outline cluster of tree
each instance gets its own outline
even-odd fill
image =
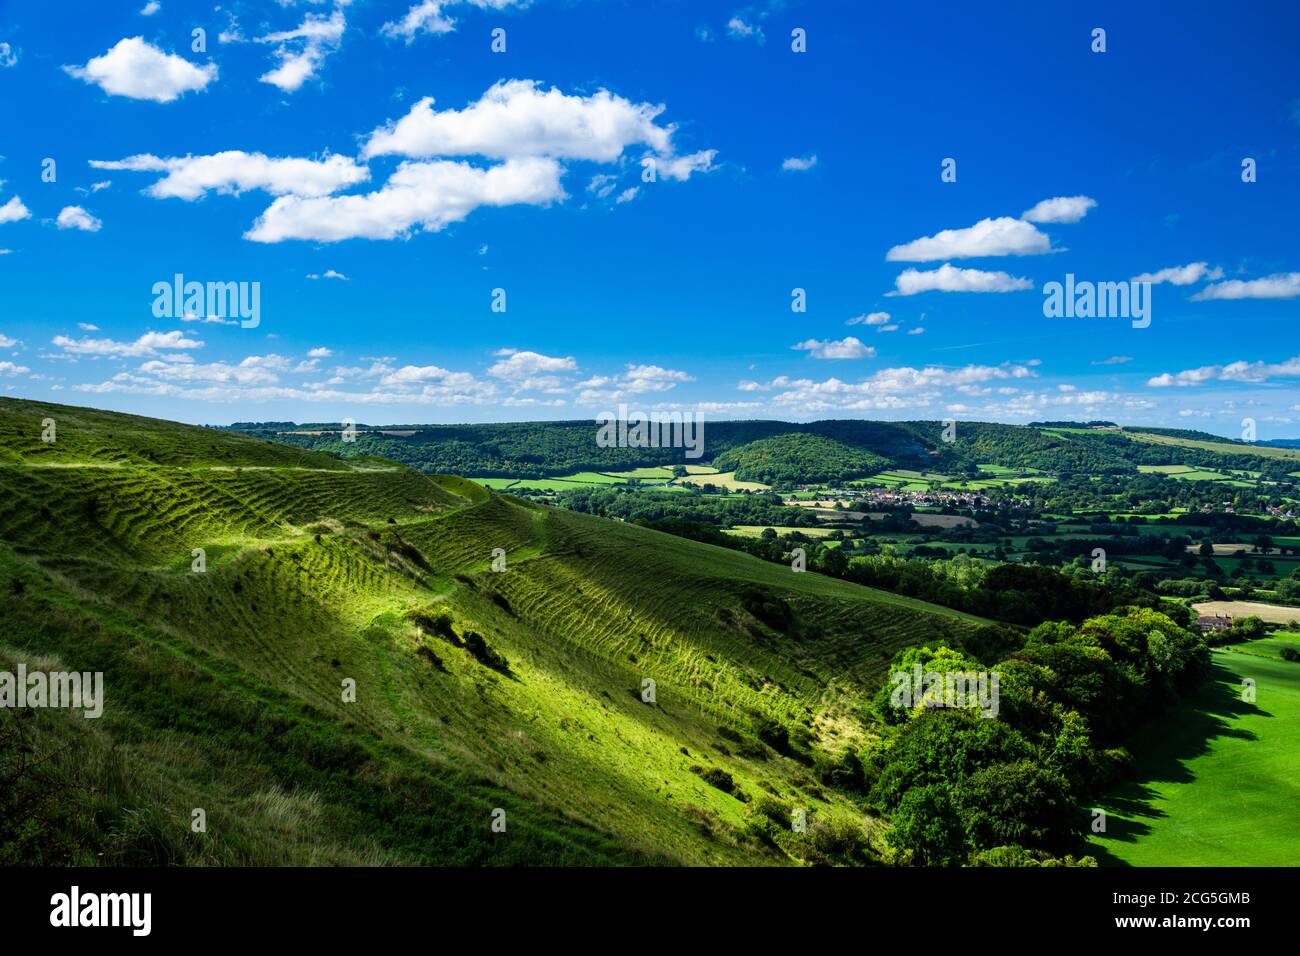
[[[1151,609],[1127,607],[1074,624],[1053,621],[1034,628],[1020,647],[991,667],[998,677],[996,717],[981,716],[980,703],[968,706],[900,706],[893,692],[897,683],[888,678],[875,701],[878,716],[891,731],[885,744],[862,755],[872,805],[892,820],[889,840],[904,860],[920,865],[955,865],[989,861],[987,854],[1005,847],[998,858],[1012,863],[1062,858],[1081,850],[1089,821],[1084,807],[1123,773],[1129,755],[1119,746],[1134,730],[1201,685],[1210,671],[1209,653],[1201,637]],[[989,666],[959,650],[943,646],[904,650],[896,657],[890,671],[985,672]]]
[[[779,498],[769,495],[746,495],[739,497],[726,497],[695,491],[664,491],[647,488],[635,489],[620,487],[586,487],[561,492],[556,503],[570,510],[644,524],[667,521],[700,523],[722,527],[738,525],[767,525],[791,527],[815,527],[821,522],[808,509],[784,505]]]
[[[841,481],[867,476],[889,468],[891,463],[873,452],[822,436],[794,431],[763,439],[726,451],[714,459],[713,466],[725,472],[735,471],[737,480],[759,482],[779,488],[792,488],[799,485]]]

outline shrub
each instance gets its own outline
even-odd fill
[[[474,658],[485,666],[503,673],[509,673],[509,664],[505,657],[501,655],[491,648],[483,637],[475,631],[466,631],[462,637],[464,645]]]
[[[729,773],[717,767],[708,767],[692,766],[691,770],[708,784],[726,793],[732,793],[735,789],[735,782]]]

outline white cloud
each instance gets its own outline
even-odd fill
[[[713,163],[718,151],[709,149],[682,156],[662,156],[652,157],[655,162],[658,174],[677,181],[687,181],[693,172],[710,172],[717,168]]]
[[[259,153],[230,150],[208,155],[162,158],[149,154],[141,154],[114,161],[90,160],[92,168],[144,172],[166,172],[164,176],[144,191],[153,198],[199,199],[212,189],[220,194],[236,195],[246,190],[260,189],[274,196],[293,195],[311,197],[323,196],[367,180],[371,174],[367,168],[344,156],[329,155],[319,160],[289,157],[275,158]]]
[[[1166,268],[1155,272],[1144,273],[1134,278],[1134,282],[1149,282],[1153,284],[1158,284],[1166,282],[1176,286],[1182,286],[1192,284],[1203,279],[1210,280],[1216,280],[1222,278],[1223,273],[1220,268],[1210,268],[1206,262],[1194,262],[1186,265]]]
[[[1210,285],[1191,297],[1192,301],[1254,299],[1288,299],[1300,296],[1300,272],[1276,274],[1252,280],[1230,280]]]
[[[726,29],[729,36],[739,39],[754,39],[761,44],[766,39],[762,27],[751,23],[739,14],[735,14],[726,24]]]
[[[633,200],[640,193],[640,186],[635,187],[629,187],[621,192],[615,201],[618,205]]]
[[[239,321],[235,319],[228,319],[218,315],[213,314],[209,314],[202,316],[192,313],[187,313],[180,316],[179,320],[186,323],[214,324],[230,326],[240,325]]]
[[[83,67],[65,66],[65,72],[87,83],[96,84],[108,94],[162,103],[171,102],[187,92],[203,90],[219,74],[216,65],[196,66],[179,56],[165,53],[138,36],[123,39],[101,56],[92,58]]]
[[[348,277],[345,275],[332,269],[328,269],[322,274],[310,273],[305,277],[310,280],[331,279],[343,281],[348,281]]]
[[[927,366],[923,368],[901,367],[882,369],[857,382],[848,382],[835,378],[819,381],[780,376],[767,383],[741,382],[737,387],[743,392],[772,392],[771,404],[775,407],[811,412],[835,409],[854,410],[895,410],[925,407],[949,398],[952,391],[993,382],[1031,379],[1035,373],[1026,366],[1007,363],[999,366],[970,365],[958,368]]]
[[[907,335],[920,335],[925,333],[925,327],[919,326],[912,329],[908,330]]]
[[[78,322],[78,328],[84,331],[94,332],[95,331],[99,331],[99,327],[93,324],[84,322]]]
[[[895,323],[885,325],[879,326],[876,331],[879,333],[887,333],[896,331],[901,327]]]
[[[1095,360],[1090,363],[1095,366],[1100,365],[1104,366],[1109,365],[1122,365],[1132,361],[1132,357],[1125,355],[1114,355],[1102,360]]]
[[[1089,210],[1097,205],[1096,201],[1085,195],[1069,197],[1059,197],[1043,200],[1022,214],[1022,219],[1035,223],[1075,223],[1083,219]]]
[[[53,338],[51,343],[70,354],[126,357],[153,356],[159,354],[160,350],[186,350],[203,348],[204,342],[185,338],[182,332],[173,330],[165,333],[151,332],[145,333],[133,342],[119,342],[109,339],[82,339],[76,340],[60,335]]]
[[[857,338],[850,336],[840,340],[822,340],[810,339],[792,346],[793,350],[808,350],[814,359],[858,359],[875,357],[876,350],[863,344]]]
[[[1146,385],[1158,388],[1171,387],[1190,387],[1213,381],[1259,384],[1274,378],[1289,378],[1300,377],[1300,355],[1277,363],[1268,363],[1261,361],[1248,362],[1240,360],[1223,365],[1210,365],[1173,373],[1165,373],[1148,379]]]
[[[0,376],[12,376],[26,374],[31,371],[29,367],[18,365],[9,361],[0,361]]]
[[[19,344],[18,340],[8,337],[4,333],[0,333],[0,348],[12,348]]]
[[[275,45],[276,67],[259,77],[261,81],[275,86],[286,93],[297,92],[306,81],[315,77],[326,58],[338,48],[346,28],[346,21],[342,8],[348,0],[340,0],[330,15],[308,13],[301,24],[293,30],[276,32],[257,38],[257,42]]]
[[[146,361],[138,369],[149,376],[168,381],[191,383],[235,384],[244,386],[273,384],[279,381],[277,371],[285,370],[288,363],[282,356],[271,355],[267,356],[251,356],[236,364],[217,362],[201,364],[186,361],[156,360]]]
[[[616,174],[602,174],[593,175],[587,187],[588,191],[593,193],[599,198],[604,199],[611,195],[616,187],[618,178]]]
[[[1005,272],[958,268],[947,263],[938,269],[929,271],[920,271],[910,267],[896,278],[896,290],[886,295],[908,296],[928,291],[957,292],[1002,293],[1032,288],[1032,282],[1026,278],[1014,277]]]
[[[59,229],[74,229],[89,232],[98,232],[102,226],[102,221],[80,206],[67,206],[62,209],[56,218],[56,224]]]
[[[582,404],[616,401],[639,394],[668,392],[676,388],[679,383],[695,381],[693,377],[684,371],[666,368],[656,365],[628,363],[623,372],[614,376],[596,376],[578,383],[576,387],[581,390],[577,399]]]
[[[6,42],[0,42],[0,68],[8,69],[16,66],[19,58],[19,51]]]
[[[654,121],[666,107],[647,103],[635,104],[604,89],[589,96],[570,96],[554,88],[543,91],[534,80],[504,80],[494,84],[480,99],[461,110],[434,110],[432,97],[421,98],[402,119],[375,130],[364,146],[363,159],[387,154],[417,158],[479,155],[499,159],[536,155],[610,163],[619,159],[628,146],[644,143],[661,157],[673,156],[672,138],[675,126],[658,126]]]
[[[244,238],[270,243],[296,239],[332,242],[353,238],[390,239],[408,234],[416,226],[432,232],[463,219],[478,206],[501,206],[517,204],[546,205],[567,197],[560,184],[560,166],[554,160],[542,158],[515,159],[483,170],[463,162],[402,163],[380,190],[367,194],[336,197],[304,198],[289,195],[278,199],[259,217]]]
[[[402,38],[409,44],[420,34],[444,34],[455,30],[455,21],[443,13],[446,8],[469,4],[480,9],[503,10],[512,7],[524,8],[531,0],[423,0],[411,6],[401,20],[385,23],[381,29],[383,34],[392,38]]]
[[[874,326],[883,325],[889,322],[891,318],[890,312],[879,311],[853,317],[846,321],[847,325],[861,324]]]
[[[24,205],[19,197],[15,195],[2,206],[0,206],[0,224],[19,221],[31,218],[31,214],[28,208]]]
[[[328,358],[334,354],[332,350],[326,347],[318,347],[312,349],[307,352],[308,357],[313,359]]]
[[[140,11],[140,15],[147,17],[153,16],[155,14],[161,9],[161,4],[156,0],[149,0]]]
[[[818,162],[818,158],[816,154],[805,157],[793,157],[785,159],[780,166],[783,171],[806,171],[810,170],[816,166]]]
[[[985,219],[968,228],[943,230],[931,237],[923,237],[908,243],[895,246],[887,252],[886,261],[928,262],[944,259],[1016,255],[1034,255],[1052,252],[1048,236],[1029,223],[1008,216],[995,219]]]
[[[531,351],[511,349],[502,349],[494,353],[499,360],[487,370],[489,375],[510,381],[518,387],[526,387],[540,376],[552,376],[556,373],[576,371],[577,362],[571,357],[554,357]]]

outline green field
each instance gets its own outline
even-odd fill
[[[1124,436],[1134,441],[1173,446],[1194,448],[1227,455],[1240,454],[1291,460],[1300,460],[1300,449],[1293,449],[1251,444],[1235,444],[1227,442],[1219,442],[1140,432],[1124,431]]]
[[[1140,732],[1132,747],[1139,779],[1114,791],[1100,806],[1108,813],[1107,834],[1094,836],[1090,841],[1103,865],[1160,866],[1295,866],[1300,832],[1300,781],[1296,756],[1300,751],[1300,663],[1285,661],[1277,654],[1284,645],[1300,650],[1300,635],[1289,633],[1214,652],[1214,682],[1166,718]],[[1243,678],[1255,681],[1256,699],[1252,704],[1241,699]]]
[[[708,484],[730,491],[764,491],[769,490],[770,486],[757,482],[749,482],[736,480],[735,471],[722,473],[714,471],[706,473],[692,474],[676,480],[680,483],[703,487]]]
[[[832,529],[814,527],[810,528],[752,525],[739,525],[729,529],[725,529],[725,533],[746,537],[758,537],[768,527],[772,527],[775,532],[782,536],[796,532],[811,538],[826,538],[832,533]]]

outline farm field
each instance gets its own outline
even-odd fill
[[[1131,749],[1140,772],[1138,781],[1119,787],[1100,803],[1107,812],[1107,833],[1089,838],[1102,865],[1155,866],[1296,866],[1296,843],[1300,830],[1300,776],[1296,772],[1296,755],[1300,750],[1300,663],[1285,661],[1277,654],[1284,645],[1300,650],[1300,635],[1289,634],[1214,651],[1214,681],[1169,716],[1140,732]],[[1255,681],[1255,701],[1242,701],[1242,680]]]
[[[1285,624],[1300,619],[1300,607],[1292,607],[1248,601],[1209,601],[1194,604],[1193,609],[1200,615],[1226,615],[1236,618],[1255,616],[1268,623]]]
[[[1292,449],[1253,444],[1235,444],[1227,442],[1218,442],[1126,430],[1123,434],[1132,441],[1201,449],[1219,454],[1242,454],[1291,460],[1300,460],[1300,449]]]
[[[799,527],[767,526],[759,525],[739,525],[729,529],[724,529],[724,533],[747,537],[759,537],[767,527],[771,527],[780,535],[799,533],[811,538],[825,538],[833,533],[833,529],[813,527],[809,528]]]
[[[736,480],[734,471],[723,473],[713,472],[690,474],[685,477],[677,479],[678,483],[698,486],[702,487],[709,484],[731,491],[765,491],[770,490],[770,486],[761,483],[740,481]]]
[[[975,522],[970,518],[962,516],[915,512],[909,517],[922,527],[947,528],[975,526]],[[888,516],[884,513],[874,512],[866,515],[873,520],[882,520]]]

